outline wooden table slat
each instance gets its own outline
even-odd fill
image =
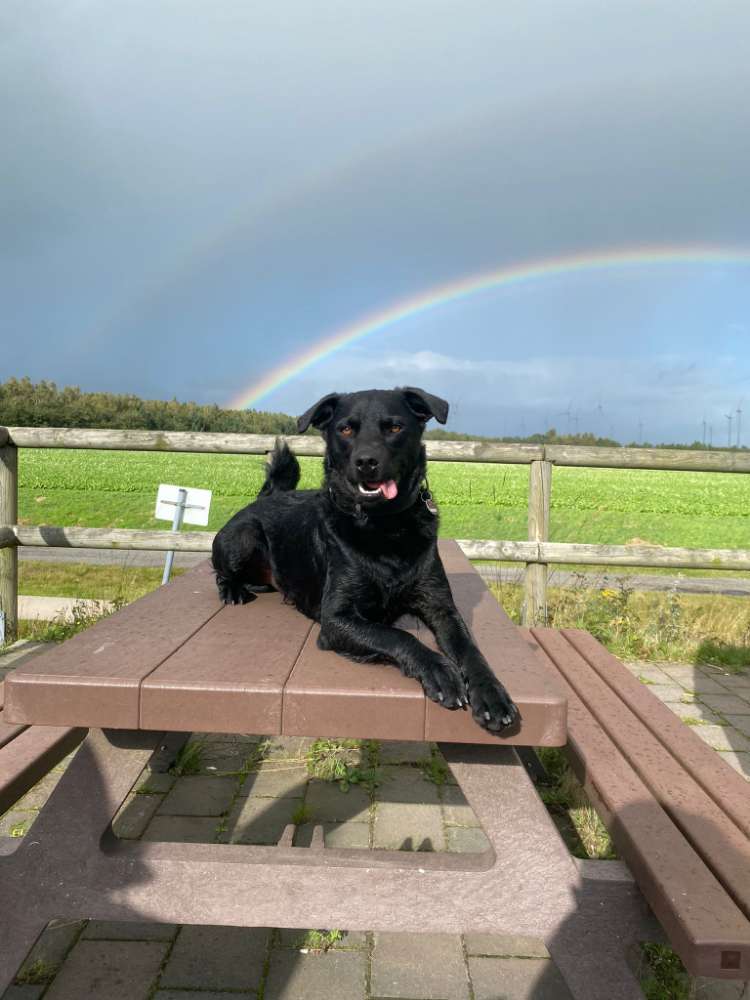
[[[7,720],[16,723],[132,728],[139,726],[139,695],[141,681],[190,637],[221,608],[213,573],[207,561],[191,572],[177,578],[54,648],[32,658],[9,674],[5,682],[5,712]]]
[[[141,692],[140,728],[206,732],[249,733],[276,735],[281,734],[282,700],[284,686],[314,623],[283,602],[278,594],[262,594],[245,606],[226,606],[206,623],[196,635],[143,681]]]

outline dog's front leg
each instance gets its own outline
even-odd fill
[[[404,675],[418,679],[422,685],[427,697],[449,709],[456,709],[468,705],[466,693],[460,673],[452,662],[422,644],[412,635],[402,629],[368,621],[353,613],[326,613],[325,607],[321,614],[321,628],[318,645],[360,662],[387,662],[398,666]]]
[[[444,587],[439,584],[422,593],[412,610],[431,629],[441,650],[458,665],[465,682],[474,719],[481,726],[493,732],[500,732],[514,725],[519,717],[519,711],[504,686],[496,676],[472,638],[468,628],[454,604],[450,589],[446,581]]]

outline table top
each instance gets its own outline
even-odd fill
[[[514,733],[498,737],[481,729],[466,711],[449,711],[426,699],[419,683],[389,665],[355,663],[316,646],[319,626],[282,601],[279,594],[264,594],[245,606],[222,605],[208,561],[54,648],[31,659],[8,676],[5,683],[5,718],[14,723],[125,729],[212,732],[558,746],[566,742],[566,696],[542,658],[503,611],[455,542],[441,541],[440,551],[457,605],[489,663],[521,709],[522,723]],[[428,645],[436,648],[430,631],[411,622],[411,630]]]

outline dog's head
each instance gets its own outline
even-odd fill
[[[298,418],[298,429],[301,434],[311,425],[322,431],[327,443],[325,466],[328,483],[341,500],[360,503],[374,508],[385,504],[399,509],[418,487],[425,470],[425,457],[421,439],[427,421],[433,417],[441,423],[446,423],[449,406],[447,402],[418,388],[406,387],[392,390],[369,390],[345,394],[332,393],[322,398]]]

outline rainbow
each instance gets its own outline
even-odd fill
[[[234,396],[226,405],[238,409],[254,406],[269,393],[282,386],[306,369],[330,356],[339,350],[376,332],[413,317],[477,294],[562,275],[658,265],[683,264],[695,265],[714,264],[750,266],[750,249],[703,246],[679,247],[658,247],[622,249],[574,254],[528,261],[465,277],[435,286],[376,311],[338,329],[264,374]]]

